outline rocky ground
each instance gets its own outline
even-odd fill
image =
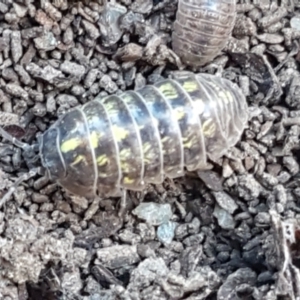
[[[27,143],[34,143],[38,134],[44,131],[61,115],[73,107],[90,101],[98,94],[105,95],[139,87],[146,83],[150,84],[178,69],[214,73],[221,70],[223,76],[239,84],[245,94],[249,105],[249,123],[240,142],[208,171],[199,171],[173,181],[167,179],[162,186],[151,186],[143,193],[128,193],[125,218],[118,217],[119,199],[87,199],[68,195],[54,183],[39,175],[21,184],[2,208],[0,214],[0,299],[82,299],[86,300],[141,299],[216,299],[220,300],[243,299],[300,299],[299,247],[300,179],[299,175],[300,95],[299,49],[300,27],[300,0],[264,1],[238,1],[236,25],[223,53],[210,64],[200,69],[186,68],[171,49],[171,32],[177,8],[177,0],[120,0],[118,5],[112,1],[105,6],[100,0],[91,1],[45,0],[0,0],[0,124],[11,134]],[[27,154],[3,139],[0,145],[0,194],[4,194],[17,178],[28,171],[35,162]]]

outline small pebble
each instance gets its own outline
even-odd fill
[[[175,235],[175,229],[177,225],[176,223],[170,221],[160,225],[157,229],[157,236],[158,240],[165,244],[170,244],[172,241]]]
[[[295,16],[290,20],[290,24],[293,29],[295,29],[300,32],[300,16],[298,15],[299,16]]]
[[[220,206],[231,214],[233,214],[238,207],[238,206],[232,197],[230,196],[225,192],[212,192],[216,200]]]
[[[232,215],[222,208],[220,206],[216,205],[214,210],[213,215],[217,218],[219,226],[223,228],[224,229],[228,229],[228,230],[236,228],[235,227],[235,222],[232,216]]]
[[[160,204],[152,202],[146,202],[142,203],[131,212],[139,218],[144,220],[151,225],[157,226],[162,224],[168,222],[172,216],[172,214],[171,205],[167,203],[165,204]]]

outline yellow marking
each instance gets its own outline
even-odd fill
[[[112,103],[112,99],[110,102],[105,102],[105,104],[104,104],[107,111],[107,112],[111,112],[114,108],[114,104]]]
[[[78,155],[75,159],[73,163],[71,163],[71,166],[74,166],[82,161],[85,161],[85,157],[82,155]]]
[[[147,142],[143,145],[143,149],[144,157],[143,159],[144,163],[151,163],[153,159],[153,153],[151,144],[148,142]]]
[[[129,100],[129,102],[134,98],[129,94],[126,93],[122,95],[123,101],[124,99],[127,103]]]
[[[184,81],[182,85],[183,88],[189,93],[196,91],[200,88],[199,87],[196,81],[186,80],[188,81]]]
[[[67,140],[61,144],[60,148],[63,153],[66,153],[74,150],[83,142],[80,139],[76,138],[72,138],[68,140]]]
[[[120,162],[120,166],[123,173],[129,173],[133,166],[129,163],[128,158],[132,157],[133,154],[132,153],[130,148],[126,148],[119,152]]]
[[[175,115],[175,116],[178,121],[184,118],[185,114],[185,110],[184,112],[183,108],[178,108],[178,109],[174,111]]]
[[[123,179],[123,183],[128,184],[132,184],[136,181],[135,180],[130,178],[131,177],[124,177]]]
[[[195,99],[193,102],[193,106],[196,111],[199,115],[203,113],[205,109],[205,105],[202,99]]]
[[[91,144],[94,149],[98,147],[99,140],[101,136],[101,133],[99,133],[95,131],[94,131],[90,134],[90,138]]]
[[[87,115],[86,117],[87,121],[92,122],[92,120],[93,120],[95,116],[93,115]]]
[[[167,99],[175,99],[179,97],[179,95],[175,88],[173,87],[171,83],[164,83],[159,86],[159,89],[164,95]]]
[[[102,179],[110,177],[108,174],[104,173],[101,174],[100,173],[98,177]]]
[[[226,94],[228,97],[230,102],[233,102],[233,98],[231,93],[230,93],[227,89]]]
[[[110,101],[105,103],[105,108],[107,112],[109,115],[118,114],[118,107],[114,101],[114,100],[115,99],[111,100]]]
[[[161,140],[163,144],[169,142],[170,138],[167,136],[166,136]]]
[[[128,164],[128,163],[127,161],[123,161],[124,162],[121,162],[120,166],[123,174],[124,173],[129,173],[132,168],[132,166]]]
[[[126,159],[124,158],[129,157],[133,154],[132,153],[130,148],[126,148],[122,149],[119,153],[120,158],[123,159],[123,158]]]
[[[224,104],[228,104],[229,100],[226,93],[223,91],[221,92],[219,92],[218,95],[220,99],[224,102],[226,103]]]
[[[151,144],[149,142],[145,142],[147,143],[143,144],[143,152],[146,153],[150,150],[151,150]]]
[[[189,148],[187,149],[192,148],[193,144],[193,143],[192,139],[186,138],[183,139],[183,144],[184,148]]]
[[[202,128],[203,133],[206,137],[210,137],[214,136],[216,130],[216,126],[213,120],[213,119],[209,118],[211,119],[208,119],[203,123]]]
[[[146,155],[145,157],[144,155],[143,161],[145,165],[148,164],[150,164],[152,161],[152,155]]]
[[[126,138],[128,136],[129,132],[125,129],[121,127],[119,127],[115,125],[113,125],[112,128],[113,135],[117,142],[119,142]]]
[[[107,155],[104,154],[102,155],[98,157],[97,156],[96,162],[97,160],[97,164],[98,166],[102,166],[104,165],[108,162],[108,158]]]

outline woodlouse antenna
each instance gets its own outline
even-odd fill
[[[26,143],[24,143],[19,140],[8,133],[0,126],[0,133],[3,138],[9,141],[15,145],[15,146],[24,150],[24,151],[28,151],[32,150],[33,146],[30,145]]]

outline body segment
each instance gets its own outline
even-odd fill
[[[208,158],[216,160],[226,153],[228,149],[236,144],[240,137],[247,122],[247,106],[245,98],[239,88],[226,79],[207,74],[197,74],[187,73],[172,79],[166,79],[134,91],[128,91],[118,95],[112,95],[102,98],[98,97],[79,108],[72,110],[55,123],[42,137],[40,150],[43,164],[51,176],[70,192],[87,197],[98,195],[107,196],[119,196],[121,189],[140,191],[149,183],[161,184],[165,177],[174,178],[184,175],[184,167],[191,171],[206,167]]]
[[[172,36],[172,48],[180,57],[185,64],[197,67],[204,65],[214,59],[222,50],[225,46],[234,26],[236,11],[236,0],[178,0],[178,8]]]

